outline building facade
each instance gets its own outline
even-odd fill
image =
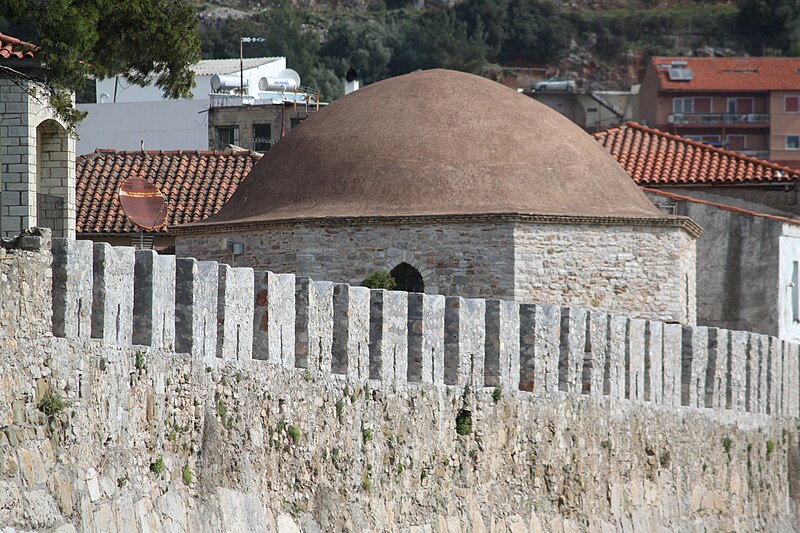
[[[761,159],[766,159],[794,167],[800,165],[800,68],[800,59],[768,57],[704,58],[670,57],[653,57],[647,67],[640,90],[637,121],[655,128],[714,146],[721,147]]]
[[[42,67],[38,47],[0,33],[0,66],[11,67],[0,71],[0,236],[7,237],[17,235],[24,229],[35,226],[51,227],[55,236],[74,237],[75,227],[75,136],[68,131],[68,126],[49,104],[45,86],[41,81]]]
[[[608,153],[576,125],[551,109],[495,82],[465,74],[435,69],[386,80],[345,96],[290,133],[262,158],[220,213],[199,223],[170,228],[176,235],[176,253],[205,259],[234,260],[236,264],[357,284],[376,270],[392,272],[401,289],[470,297],[503,298],[587,307],[683,323],[694,323],[694,240],[701,230],[689,219],[663,215],[652,205]],[[428,88],[438,88],[434,98]]]

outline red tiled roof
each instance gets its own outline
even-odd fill
[[[798,181],[800,174],[798,170],[715,147],[640,125],[633,121],[624,125],[596,133],[595,137],[616,159],[637,184],[642,186],[677,185],[725,185],[751,183],[781,183]]]
[[[651,64],[659,72],[659,90],[716,91],[800,91],[800,57],[715,57],[711,58],[675,57],[652,57]],[[662,68],[661,65],[668,65],[673,61],[685,61],[692,72],[692,79],[687,81],[673,81],[668,78],[667,68]]]
[[[216,213],[229,198],[262,155],[254,152],[188,151],[131,151],[99,150],[93,153],[78,157],[76,163],[76,224],[78,233],[128,233],[136,231],[121,209],[117,193],[122,181],[131,176],[140,176],[152,182],[167,198],[167,226],[200,221]]]
[[[798,220],[786,217],[762,213],[742,208],[687,196],[650,188],[643,188],[644,191],[668,198],[702,204],[712,206],[717,208],[742,214],[770,219],[795,225],[800,225],[800,220]]]
[[[7,59],[19,59],[34,58],[40,49],[35,45],[4,34],[0,33],[0,58]]]

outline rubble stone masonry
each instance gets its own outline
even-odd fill
[[[800,531],[800,452],[798,448],[798,346],[762,335],[675,324],[550,305],[373,290],[191,259],[178,259],[82,241],[50,240],[45,232],[17,249],[0,250],[0,525],[4,531],[93,532],[289,532],[308,531],[507,532]]]

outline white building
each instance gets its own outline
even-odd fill
[[[238,86],[242,79],[244,98],[258,99],[262,97],[258,87],[260,78],[276,78],[286,67],[286,57],[244,58],[241,72],[239,59],[204,60],[191,67],[195,74],[196,84],[192,91],[193,98],[176,100],[164,98],[161,90],[153,85],[142,87],[133,84],[120,77],[96,81],[96,103],[80,104],[76,107],[89,113],[78,129],[77,153],[82,154],[92,152],[98,148],[111,148],[121,150],[158,149],[169,150],[204,150],[208,148],[208,128],[207,113],[210,106],[211,80],[215,75]]]

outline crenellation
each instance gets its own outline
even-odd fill
[[[53,298],[53,334],[60,337],[73,338],[89,338],[91,334],[91,321],[93,294],[93,243],[89,241],[77,241],[64,238],[52,238]]]
[[[584,357],[586,350],[586,334],[588,313],[585,309],[561,307],[561,323],[559,349],[559,362],[558,371],[559,375],[558,390],[564,392],[578,393],[582,392]]]
[[[626,395],[625,393],[626,373],[625,364],[626,352],[627,324],[628,318],[623,316],[615,316],[610,317],[607,335],[606,363],[604,370],[604,394],[610,396],[613,400],[625,399]]]
[[[649,320],[645,322],[644,341],[645,345],[644,352],[644,400],[659,404],[663,404],[663,394],[664,390],[663,383],[663,344],[664,324],[659,321]]]
[[[519,361],[520,351],[520,312],[519,303],[499,300],[486,300],[485,306],[485,338],[484,385],[492,387],[507,387],[513,390],[519,390],[520,365]]]
[[[297,277],[295,288],[296,310],[295,343],[295,367],[305,369],[312,373],[329,373],[331,368],[331,355],[333,340],[333,282],[318,282],[306,277]]]
[[[706,385],[704,403],[705,407],[711,407],[721,409],[727,408],[728,382],[729,377],[728,366],[728,356],[730,348],[730,332],[724,329],[716,328],[708,328],[708,362],[705,381]]]
[[[423,293],[408,293],[408,300],[408,381],[418,381],[426,383],[444,384],[444,345],[445,317],[445,297],[440,295],[431,295]]]
[[[607,313],[596,311],[590,311],[588,317],[587,324],[586,343],[583,362],[582,392],[594,396],[600,397],[604,394],[603,390],[605,369],[607,360],[609,317]]]
[[[708,328],[701,326],[683,327],[681,361],[681,404],[690,407],[705,407],[706,389],[706,372],[708,361]]]
[[[252,355],[254,359],[265,360],[290,368],[294,368],[295,362],[296,286],[295,274],[276,274],[270,271],[254,270],[254,292],[253,341]]]
[[[199,357],[207,365],[215,365],[217,357],[217,312],[219,275],[218,263],[214,261],[198,261],[193,258],[180,258],[176,260],[175,297],[175,337],[176,351],[180,353],[188,353],[195,357]]]
[[[218,264],[217,329],[217,356],[230,361],[244,361],[252,358],[253,352],[253,323],[255,296],[254,289],[254,273],[252,268],[237,268],[224,264]]]
[[[726,393],[726,408],[738,411],[743,411],[748,410],[748,403],[747,399],[749,374],[748,371],[748,357],[749,333],[740,331],[730,331],[730,348],[728,354],[728,385]]]
[[[546,396],[555,394],[558,390],[559,380],[559,373],[561,314],[561,308],[556,306],[529,304],[520,304],[520,390],[531,391],[538,396]]]
[[[382,381],[384,385],[405,382],[408,370],[408,293],[381,289],[372,289],[370,294],[369,363],[369,378]]]
[[[644,401],[645,374],[645,321],[641,319],[629,319],[626,324],[625,345],[625,398],[634,401]]]
[[[333,309],[334,317],[332,347],[332,373],[345,375],[350,379],[356,381],[363,381],[369,378],[369,341],[370,311],[370,290],[365,287],[352,286],[347,284],[334,284],[333,291]]]
[[[156,349],[175,350],[176,268],[176,260],[174,256],[160,255],[151,250],[136,250],[135,255],[134,282],[134,300],[133,343],[152,347]]]
[[[681,363],[683,339],[682,338],[683,333],[681,324],[668,323],[664,324],[663,343],[662,375],[663,391],[663,404],[669,407],[678,407],[682,405],[681,398],[682,387],[681,382]]]
[[[766,393],[765,397],[766,409],[766,413],[776,415],[780,414],[779,408],[780,386],[779,370],[783,351],[781,341],[775,337],[768,337],[768,342],[766,366]]]
[[[464,386],[468,385],[474,389],[484,387],[485,327],[485,300],[456,297],[447,297],[445,303],[445,337],[444,360],[445,384],[449,385]]]
[[[788,401],[788,410],[787,415],[790,417],[800,417],[800,350],[797,344],[792,343],[788,343],[787,363],[788,367],[788,384],[787,382],[788,393],[787,397]]]
[[[131,247],[113,247],[106,243],[97,242],[93,248],[93,291],[91,329],[91,336],[119,346],[129,346],[132,342],[134,293],[135,250]]]

